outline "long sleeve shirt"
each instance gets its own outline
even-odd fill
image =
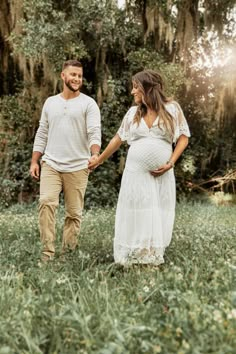
[[[80,92],[78,97],[66,100],[59,94],[48,98],[45,102],[42,111],[39,127],[36,134],[33,149],[33,151],[37,151],[43,153],[42,160],[44,161],[56,170],[60,172],[71,172],[83,169],[87,167],[90,154],[90,147],[95,144],[101,146],[101,124],[100,111],[94,99]]]

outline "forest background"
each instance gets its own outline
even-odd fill
[[[235,192],[236,168],[236,41],[236,9],[235,0],[127,0],[123,2],[112,0],[0,0],[0,199],[0,204],[5,207],[17,202],[31,202],[37,199],[39,185],[29,177],[29,170],[33,141],[38,124],[43,103],[47,97],[58,93],[61,88],[60,78],[61,64],[68,59],[79,59],[83,64],[85,77],[83,91],[94,98],[101,109],[102,121],[102,143],[104,148],[110,139],[116,132],[125,113],[132,104],[131,89],[131,79],[133,74],[140,70],[147,68],[158,70],[165,78],[167,95],[173,96],[181,105],[189,124],[192,136],[188,148],[178,162],[175,170],[179,197],[202,193],[208,196],[220,196],[223,200],[230,199]],[[124,165],[127,146],[125,146],[91,175],[86,197],[86,207],[112,205],[117,201],[117,194]]]

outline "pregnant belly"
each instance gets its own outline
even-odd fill
[[[167,142],[163,140],[159,139],[147,140],[149,139],[140,139],[139,141],[133,142],[129,149],[126,162],[126,169],[133,171],[141,170],[144,171],[151,171],[166,163],[170,157],[172,153],[172,146]]]

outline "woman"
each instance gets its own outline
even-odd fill
[[[131,107],[126,114],[119,129],[97,161],[89,163],[89,169],[93,169],[109,157],[121,146],[122,142],[127,141],[130,146],[126,160],[126,164],[122,178],[116,213],[114,248],[114,254],[115,262],[123,264],[133,264],[133,263],[158,265],[164,262],[164,252],[171,240],[174,221],[176,193],[175,189],[174,164],[187,146],[190,133],[186,120],[178,103],[167,98],[163,91],[163,81],[159,74],[151,70],[144,70],[136,74],[132,79],[133,87],[131,93],[134,97],[136,106]],[[173,152],[172,146],[173,142],[175,147]]]

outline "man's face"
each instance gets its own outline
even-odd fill
[[[64,83],[70,91],[75,92],[79,91],[82,85],[83,73],[83,69],[79,67],[73,66],[68,66],[67,68],[62,71],[61,76]]]

